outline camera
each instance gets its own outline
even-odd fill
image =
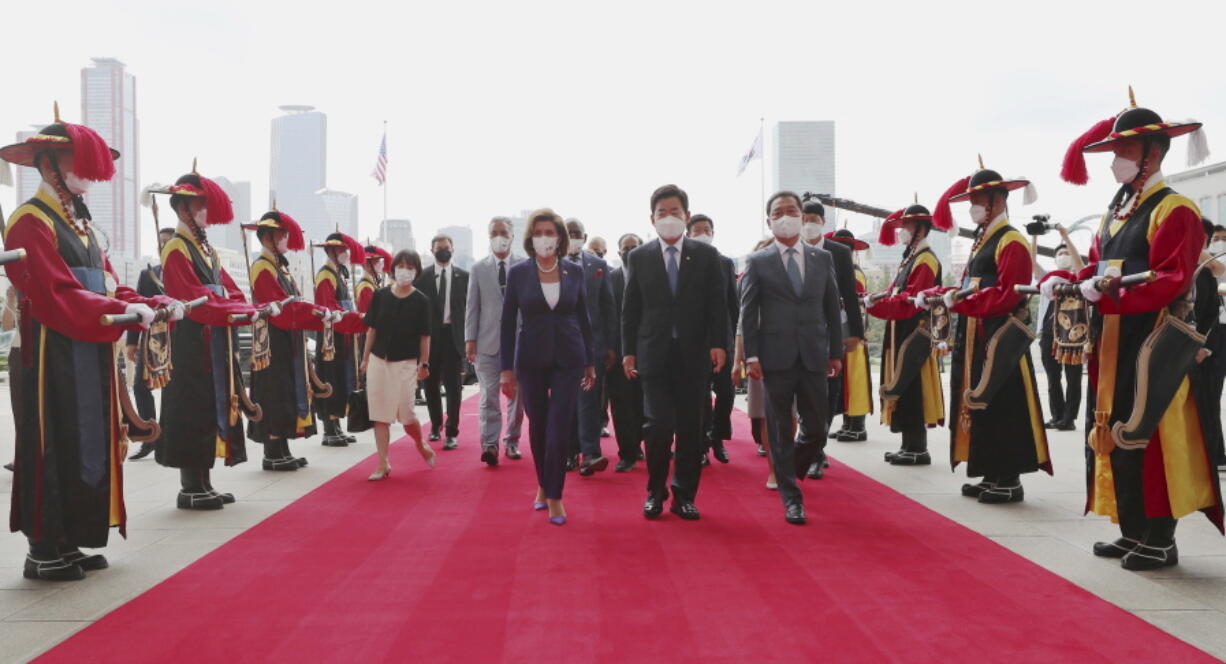
[[[1033,221],[1025,226],[1027,233],[1032,236],[1040,236],[1055,228],[1055,224],[1050,223],[1050,215],[1042,214],[1032,216]]]

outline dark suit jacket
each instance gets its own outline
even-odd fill
[[[452,281],[448,284],[451,316],[450,337],[461,359],[465,356],[464,341],[468,284],[468,273],[452,264]],[[436,284],[436,267],[432,265],[425,268],[413,286],[427,295],[431,303],[431,354],[433,357],[444,341],[442,334],[444,309],[443,304],[439,299]]]
[[[740,305],[737,290],[737,276],[735,262],[730,258],[720,255],[720,263],[726,279],[725,294],[730,324],[728,340],[725,348],[730,357],[734,350],[735,342],[735,336],[739,321],[740,313]]]
[[[618,336],[616,331],[619,321],[613,299],[609,278],[609,270],[607,261],[584,250],[579,257],[583,268],[585,277],[586,302],[589,318],[592,328],[594,347],[598,359],[603,357],[606,351],[613,347]]]
[[[829,252],[833,259],[839,294],[842,301],[842,308],[846,314],[848,323],[847,336],[864,338],[864,323],[861,313],[859,296],[856,289],[855,269],[851,249],[841,243],[825,239],[820,247]]]
[[[609,282],[612,293],[615,315],[615,323],[613,327],[616,336],[611,346],[620,359],[622,351],[621,336],[621,317],[623,309],[626,284],[625,267],[618,267],[610,273]]]
[[[670,288],[661,243],[658,238],[634,250],[629,256],[629,277],[626,285],[622,315],[622,338],[623,356],[636,356],[637,369],[642,376],[663,375],[668,369],[673,330],[677,330],[682,362],[687,371],[698,371],[704,376],[710,373],[710,349],[725,348],[730,333],[725,289],[713,285],[721,285],[724,275],[718,251],[712,247],[689,239],[683,239],[679,264],[677,294],[674,298]]]
[[[741,319],[745,358],[758,358],[764,371],[784,371],[801,364],[806,371],[825,373],[828,359],[843,357],[840,317],[840,301],[831,253],[798,241],[796,248],[803,249],[804,263],[803,288],[799,296],[795,293],[778,249],[773,245],[749,255],[740,285]]]
[[[152,297],[165,294],[164,288],[161,285],[161,280],[162,268],[160,264],[156,266],[149,266],[145,269],[141,271],[138,278],[137,289],[138,294],[145,297]],[[139,343],[140,330],[129,330],[127,333],[127,345],[135,345]]]
[[[502,370],[562,368],[570,369],[594,366],[595,353],[592,330],[588,316],[582,267],[565,260],[560,261],[560,294],[557,306],[551,310],[544,296],[535,261],[526,259],[509,269],[502,311],[500,364]]]

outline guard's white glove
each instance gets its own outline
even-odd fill
[[[954,295],[956,291],[946,291],[946,292],[942,294],[942,300],[945,305],[946,309],[952,309],[955,303]]]
[[[1043,282],[1040,286],[1040,292],[1041,296],[1049,300],[1054,300],[1054,289],[1059,284],[1069,283],[1067,279],[1060,277],[1053,277]]]
[[[135,314],[140,317],[139,324],[141,328],[148,329],[151,325],[155,317],[155,313],[153,309],[146,305],[141,303],[132,303],[125,306],[125,314]]]
[[[929,309],[925,296],[921,293],[912,298],[912,302],[915,307],[925,311]]]
[[[282,309],[281,305],[277,302],[272,302],[268,304],[269,312],[269,316],[274,317],[278,316],[282,313]]]
[[[176,300],[168,306],[169,312],[168,321],[173,322],[182,320],[186,314],[186,308],[182,302]]]
[[[330,312],[331,323],[335,324],[342,321],[344,317],[344,312],[339,310],[334,310]]]
[[[257,322],[261,316],[261,312],[258,308],[252,311],[252,312],[249,318],[248,323],[253,324]]]
[[[1097,290],[1094,279],[1089,279],[1079,283],[1079,289],[1084,299],[1089,302],[1095,303],[1099,301],[1103,298],[1103,293]]]

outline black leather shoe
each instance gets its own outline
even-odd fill
[[[1138,571],[1151,570],[1178,565],[1178,550],[1174,544],[1166,547],[1156,547],[1141,543],[1124,555],[1121,560],[1121,567],[1131,571]]]
[[[600,433],[600,437],[603,438],[609,438],[611,435],[607,427],[602,427]]]
[[[296,471],[301,466],[296,459],[274,459],[264,458],[262,464],[263,471],[276,471],[280,472],[289,471]]]
[[[78,550],[73,552],[63,553],[63,559],[65,563],[78,565],[84,571],[96,571],[109,568],[109,564],[106,558],[100,554],[86,554]]]
[[[663,500],[653,497],[649,497],[646,501],[643,508],[643,514],[646,519],[655,519],[659,517],[663,510]]]
[[[800,504],[792,504],[787,506],[786,511],[785,519],[789,524],[800,525],[806,524],[807,519],[804,507]]]
[[[454,436],[448,436],[445,441],[442,447],[443,450],[455,450],[458,446],[458,442]]]
[[[216,496],[220,498],[223,504],[232,504],[237,501],[232,493],[224,492],[219,492],[213,489],[210,489],[209,492]]]
[[[585,459],[583,463],[579,466],[579,474],[582,476],[590,476],[597,472],[601,472],[608,468],[608,458],[601,456],[591,459]]]
[[[1054,429],[1057,425],[1057,421],[1053,418],[1043,423],[1044,429]]]
[[[23,570],[23,575],[25,579],[56,581],[72,581],[84,579],[85,575],[84,570],[79,565],[67,562],[62,558],[46,561],[33,560],[27,556]]]
[[[718,444],[713,445],[712,452],[716,460],[723,464],[727,464],[730,460],[726,449],[721,440]]]
[[[565,469],[566,472],[572,472],[578,469],[578,459],[577,455],[567,456],[567,459]]]
[[[219,495],[202,491],[186,492],[180,491],[177,498],[177,506],[179,509],[196,510],[215,510],[222,509],[224,503]]]
[[[690,502],[679,502],[675,499],[671,505],[670,511],[684,520],[700,520],[700,514],[695,505]]]
[[[833,430],[828,433],[828,439],[834,440],[839,438],[839,436],[845,432],[845,429],[840,429],[838,430]]]
[[[1070,421],[1065,421],[1058,423],[1054,428],[1059,431],[1071,431],[1076,430],[1075,422]]]
[[[12,462],[4,464],[4,469],[10,472],[14,472],[15,468],[14,464]]]
[[[637,461],[643,461],[645,460],[645,456],[644,452],[640,450],[637,455]]]
[[[436,431],[434,431],[429,434],[428,439],[431,442],[435,442],[440,440],[440,434]]]
[[[129,456],[128,460],[140,460],[150,455],[154,450],[154,445],[151,443],[142,443],[136,452]]]
[[[1141,544],[1139,541],[1122,537],[1110,542],[1096,542],[1093,546],[1093,552],[1095,556],[1109,558],[1121,558]]]
[[[963,484],[961,488],[961,495],[967,497],[977,498],[987,489],[995,487],[995,483],[985,479],[985,480],[977,484]]]
[[[632,460],[623,460],[618,461],[614,468],[615,472],[620,473],[628,472],[634,468],[636,461]]]
[[[298,467],[305,467],[309,464],[308,460],[304,457],[296,457],[298,458],[292,457],[285,457],[285,459],[289,461],[293,461]]]
[[[522,456],[518,448],[518,444],[514,443],[506,443],[506,458],[513,460],[518,460],[522,458]]]
[[[986,488],[978,495],[978,502],[986,504],[1000,504],[1018,502],[1024,501],[1024,490],[1020,482],[1014,485],[1002,487],[999,484],[991,488]]]
[[[919,452],[901,451],[890,455],[888,459],[889,464],[904,466],[931,465],[931,457],[928,451]]]
[[[822,462],[818,461],[813,463],[809,468],[806,475],[810,479],[822,479],[824,476],[824,470]]]
[[[757,449],[757,455],[760,457],[765,457],[767,454],[765,448],[762,444],[758,444]]]
[[[701,458],[700,463],[700,467],[704,468],[710,466],[710,460],[707,454],[704,453]]]
[[[485,448],[480,457],[481,461],[491,467],[495,467],[499,464],[497,450],[493,448]]]
[[[340,436],[345,439],[349,443],[357,443],[357,437],[352,435],[346,434]]]
[[[322,446],[335,447],[347,447],[349,444],[345,438],[340,436],[333,436],[325,435],[322,441]]]

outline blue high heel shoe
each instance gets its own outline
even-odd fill
[[[567,516],[554,516],[549,518],[549,522],[554,525],[564,525],[567,521]]]
[[[543,502],[539,502],[533,501],[533,508],[535,511],[539,511],[547,509],[547,503]]]

